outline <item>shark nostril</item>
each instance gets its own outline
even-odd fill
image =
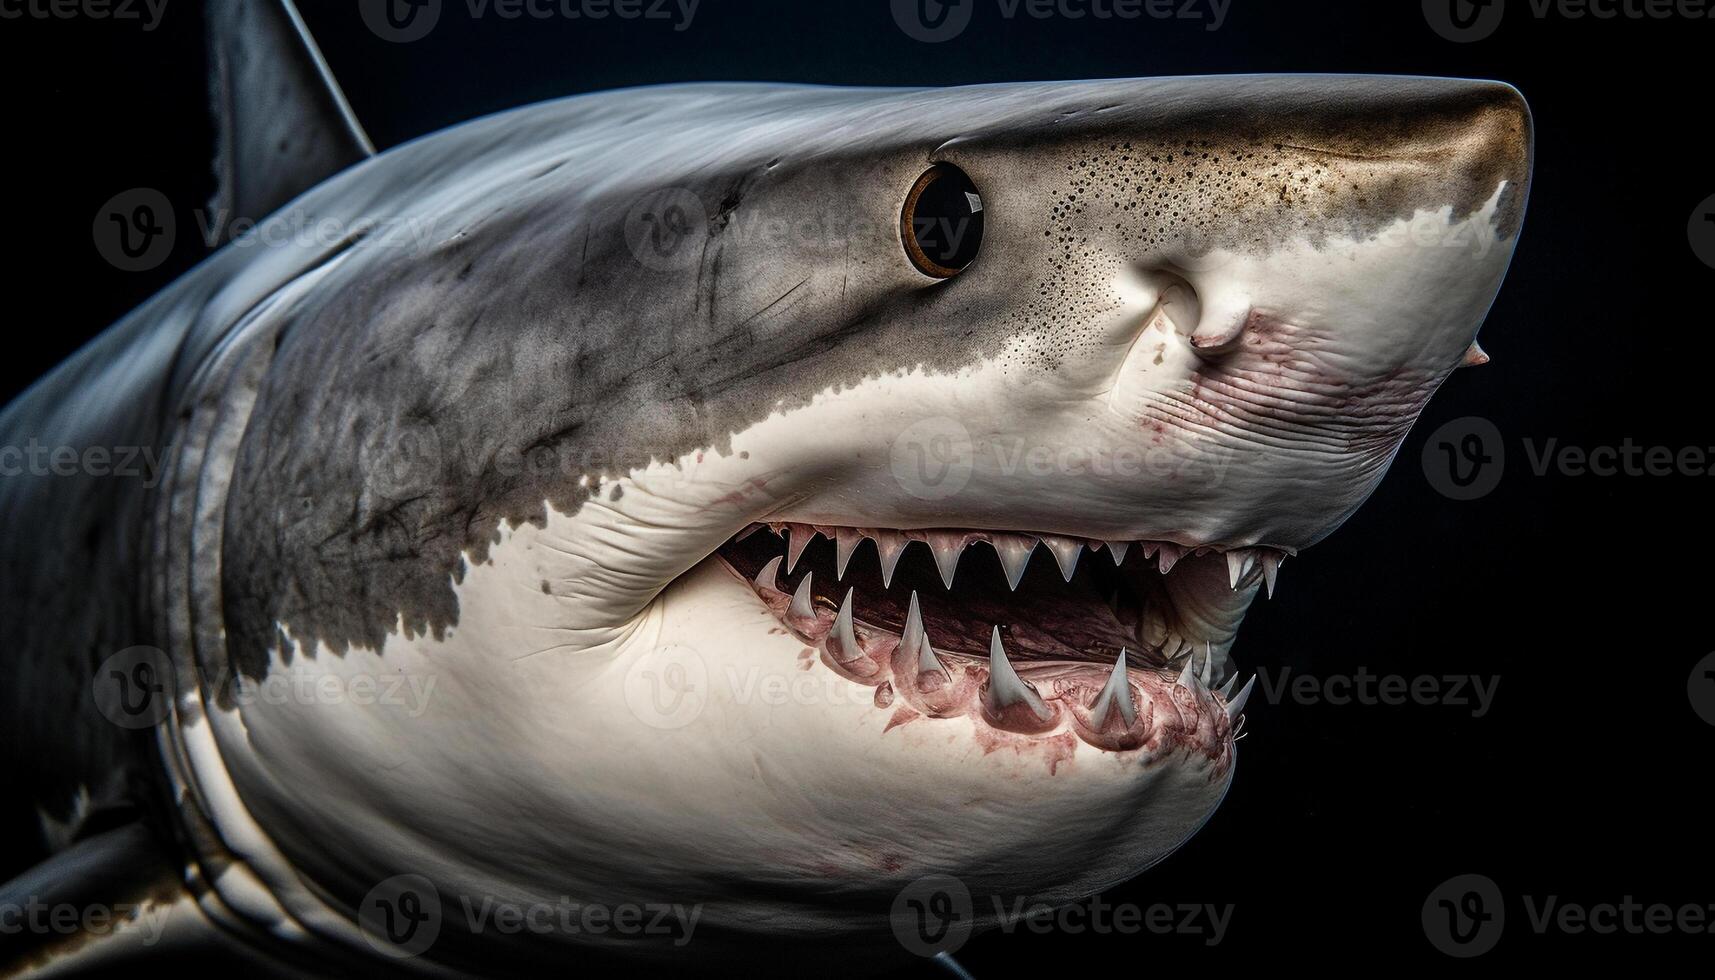
[[[1154,273],[1161,283],[1156,315],[1165,318],[1175,332],[1185,337],[1192,351],[1201,357],[1218,356],[1234,349],[1251,316],[1253,305],[1248,292],[1237,285],[1216,281],[1205,281],[1199,286],[1197,279],[1211,280],[1208,276],[1182,275],[1177,270]]]

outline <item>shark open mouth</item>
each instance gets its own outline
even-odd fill
[[[777,523],[752,525],[718,550],[719,559],[752,588],[785,630],[811,647],[822,663],[846,678],[875,688],[878,708],[901,702],[895,721],[973,715],[995,731],[1036,738],[1069,731],[1098,748],[1118,751],[1192,742],[1218,749],[1233,737],[1249,687],[1234,695],[1237,678],[1223,653],[1251,600],[1262,585],[1271,590],[1284,553],[1270,548],[1189,548],[1169,542],[1098,542],[1062,536],[959,529],[913,531]]]

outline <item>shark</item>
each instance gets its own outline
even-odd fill
[[[290,3],[260,0],[208,8],[223,245],[0,412],[0,444],[43,451],[0,483],[4,765],[43,842],[43,861],[0,890],[15,969],[53,975],[215,948],[284,970],[495,975],[558,963],[635,962],[688,973],[733,961],[909,959],[900,924],[929,909],[924,882],[951,883],[976,929],[1010,896],[1069,903],[1139,875],[1198,833],[1232,784],[1250,687],[1232,654],[1247,609],[1373,493],[1429,399],[1455,370],[1488,360],[1476,341],[1521,233],[1533,162],[1530,110],[1507,83],[1445,78],[1292,75],[1093,80],[910,89],[695,83],[596,93],[505,111],[377,153]],[[31,928],[30,908],[116,909],[105,927]],[[152,461],[144,478],[89,464],[91,449]]]

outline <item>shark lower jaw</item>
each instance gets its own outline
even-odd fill
[[[974,529],[901,530],[778,523],[749,526],[710,558],[747,584],[783,630],[808,646],[821,666],[852,683],[873,688],[875,708],[893,712],[892,724],[969,718],[980,740],[1079,741],[1102,751],[1160,755],[1179,748],[1199,752],[1225,771],[1244,700],[1227,652],[1248,604],[1265,585],[1271,590],[1284,552],[1262,547],[1221,551],[1156,541],[1112,542]]]

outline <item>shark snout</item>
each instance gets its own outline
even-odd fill
[[[1166,197],[1147,182],[1113,211],[1177,208],[1190,228],[1167,243],[1141,249],[1131,228],[1105,242],[1125,263],[1109,282],[1118,310],[1103,320],[1112,361],[1092,367],[1086,385],[1116,422],[1114,440],[1129,425],[1137,441],[1188,463],[1221,460],[1219,486],[1191,487],[1176,479],[1151,480],[1131,488],[1153,513],[1198,530],[1203,539],[1301,549],[1326,536],[1370,494],[1431,395],[1454,368],[1487,361],[1475,340],[1511,259],[1528,189],[1531,153],[1529,111],[1515,89],[1497,83],[1450,81],[1410,88],[1408,97],[1365,104],[1313,133],[1278,134],[1265,150],[1233,138],[1204,152],[1190,139],[1197,162],[1172,175],[1175,183],[1226,187],[1223,207],[1248,211],[1245,225],[1221,228],[1193,208],[1203,190]]]

